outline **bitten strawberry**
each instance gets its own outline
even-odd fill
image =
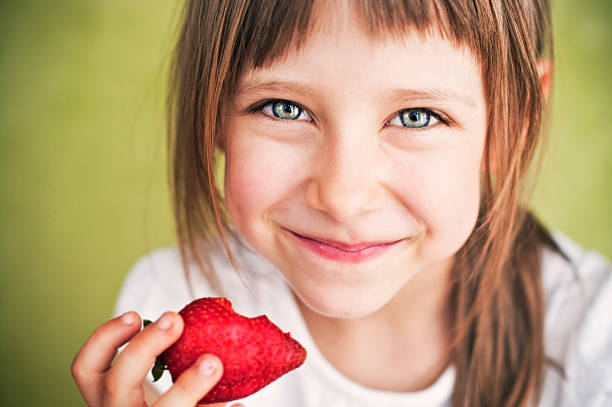
[[[231,401],[245,397],[259,390],[286,373],[300,366],[306,358],[306,350],[288,333],[284,333],[264,315],[253,318],[248,318],[238,314],[234,311],[230,302],[224,298],[200,298],[189,304],[179,312],[184,321],[184,329],[180,338],[159,357],[153,369],[154,377],[159,378],[165,366],[170,372],[174,382],[182,372],[193,364],[202,353],[213,353],[222,361],[224,368],[223,376],[217,384],[199,403],[214,403]]]

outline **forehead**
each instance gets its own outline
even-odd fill
[[[284,55],[259,68],[247,70],[241,78],[238,89],[240,93],[248,92],[264,87],[280,87],[291,84],[303,92],[318,91],[332,95],[339,93],[344,89],[355,96],[372,95],[376,97],[388,97],[391,93],[403,90],[415,92],[423,91],[443,96],[453,95],[467,103],[481,103],[484,98],[480,66],[474,54],[469,48],[447,38],[437,29],[409,29],[404,32],[385,35],[373,35],[359,10],[351,6],[352,2],[329,2],[329,7],[318,7],[313,10],[311,27],[301,46],[290,46]]]

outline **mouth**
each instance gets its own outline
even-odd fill
[[[376,242],[364,242],[352,244],[330,240],[322,238],[302,235],[286,229],[291,237],[303,247],[324,258],[341,262],[352,263],[357,263],[372,259],[381,255],[392,247],[406,239],[401,239],[392,241]]]

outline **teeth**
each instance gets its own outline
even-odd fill
[[[361,246],[357,246],[352,248],[340,247],[336,245],[330,243],[320,242],[327,245],[346,252],[357,252],[373,246],[366,246],[368,245]]]
[[[305,237],[304,238],[332,247],[347,252],[356,252],[378,245],[361,245],[349,247],[339,244],[337,244],[330,242],[321,241]]]
[[[294,232],[290,232],[303,239],[305,239],[332,247],[342,251],[351,253],[358,252],[362,251],[366,249],[378,246],[384,246],[392,244],[397,242],[393,242],[374,244],[367,244],[351,246],[349,245],[345,245],[341,243],[336,243],[332,242],[322,241],[305,236],[298,234]]]

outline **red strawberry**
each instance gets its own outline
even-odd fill
[[[288,333],[284,333],[264,315],[253,318],[248,318],[238,314],[234,311],[230,302],[224,298],[200,298],[189,304],[179,312],[184,321],[184,329],[180,338],[158,358],[153,375],[160,377],[164,363],[170,372],[174,382],[182,372],[193,364],[202,353],[214,353],[223,362],[224,370],[223,376],[217,384],[199,403],[214,403],[231,401],[245,397],[257,391],[286,373],[300,366],[306,358],[306,350]]]

